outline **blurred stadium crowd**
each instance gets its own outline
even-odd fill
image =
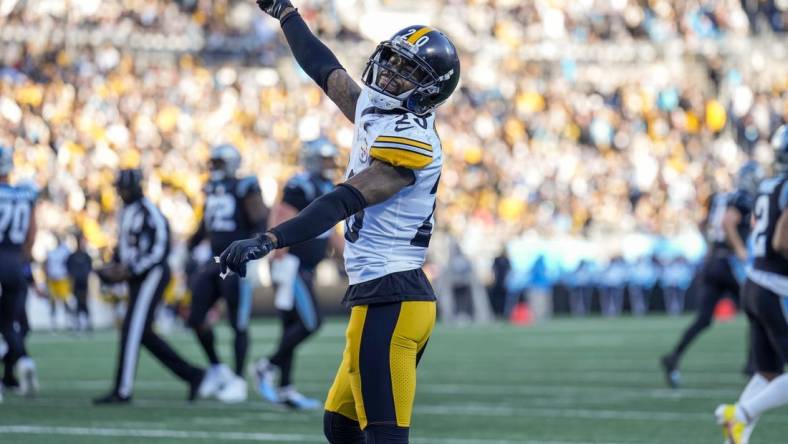
[[[463,80],[461,89],[442,112],[438,126],[446,156],[437,214],[439,229],[458,237],[467,255],[485,270],[503,245],[517,253],[516,239],[571,239],[592,242],[587,254],[567,250],[571,270],[584,256],[602,261],[624,253],[627,233],[666,239],[695,234],[711,192],[731,187],[731,173],[749,156],[769,164],[768,136],[788,115],[788,56],[785,33],[788,28],[788,2],[737,0],[534,0],[437,0],[416,9],[414,1],[307,0],[297,2],[303,15],[354,75],[360,73],[375,43],[401,22],[428,21],[452,35],[462,52]],[[33,178],[43,192],[39,216],[42,232],[62,232],[79,227],[95,249],[111,246],[117,202],[111,184],[118,167],[140,164],[150,179],[149,195],[160,204],[180,240],[190,233],[197,220],[207,157],[211,145],[226,141],[238,146],[244,158],[244,169],[259,176],[267,203],[274,203],[280,184],[297,169],[300,144],[323,133],[343,149],[349,148],[353,135],[334,107],[292,61],[271,20],[266,20],[251,1],[208,0],[0,0],[0,142],[16,147],[17,178]],[[543,243],[540,249],[564,248]],[[44,239],[41,249],[55,246]]]

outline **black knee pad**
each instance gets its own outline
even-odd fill
[[[368,425],[364,432],[366,440],[366,444],[408,444],[409,438],[409,428],[394,426],[396,425]]]
[[[324,413],[324,435],[330,444],[365,444],[364,432],[361,430],[358,422],[337,413],[326,411]]]

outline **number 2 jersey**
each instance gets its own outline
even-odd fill
[[[244,204],[246,197],[253,193],[261,193],[260,185],[256,177],[251,176],[239,179],[235,178],[209,181],[204,187],[205,195],[204,214],[200,230],[194,240],[198,243],[204,235],[209,238],[213,255],[217,256],[221,254],[227,246],[234,241],[252,237],[261,227],[254,226],[247,214]]]
[[[753,282],[782,296],[788,296],[788,259],[773,248],[772,244],[778,221],[783,212],[788,206],[788,176],[782,175],[761,181],[753,212],[755,221],[751,238],[754,260],[752,269],[748,271],[748,276]]]
[[[30,223],[36,200],[36,192],[28,187],[13,186],[8,184],[0,184],[0,253],[9,254],[20,254],[28,234]]]
[[[424,264],[434,222],[436,193],[443,160],[441,144],[434,127],[435,113],[419,116],[399,110],[384,110],[374,107],[364,89],[357,102],[355,120],[355,136],[346,173],[347,179],[369,167],[373,159],[399,167],[410,169],[415,177],[415,182],[380,204],[370,206],[346,220],[345,229],[346,244],[344,249],[345,265],[350,284],[344,303],[351,306],[355,305],[412,300],[435,300],[434,292],[421,268]]]

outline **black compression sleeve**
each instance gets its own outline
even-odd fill
[[[288,247],[314,238],[334,227],[337,223],[362,210],[367,206],[366,200],[359,190],[348,184],[340,184],[332,191],[318,198],[305,208],[295,217],[271,229],[270,232],[276,236],[277,240],[276,247],[281,248]]]
[[[300,66],[322,89],[326,92],[328,76],[336,69],[344,69],[331,50],[322,43],[310,30],[299,13],[295,11],[288,14],[281,20],[281,26],[293,54]]]

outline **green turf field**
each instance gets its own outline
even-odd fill
[[[456,328],[438,327],[422,362],[411,442],[443,444],[564,444],[597,443],[619,444],[720,443],[722,438],[711,417],[718,402],[734,400],[745,381],[738,373],[744,358],[744,321],[715,326],[691,350],[684,363],[685,388],[676,392],[665,388],[656,364],[658,355],[669,347],[689,319],[658,318],[606,320],[560,320],[524,328],[501,326]],[[37,400],[20,399],[8,393],[0,409],[0,443],[236,443],[241,442],[322,443],[322,413],[290,412],[264,403],[253,393],[248,403],[230,406],[207,400],[191,405],[184,403],[185,388],[142,352],[133,406],[93,408],[88,400],[108,389],[116,352],[115,332],[101,332],[81,338],[43,333],[34,334],[30,348],[39,365],[42,390]],[[343,323],[329,322],[318,337],[303,349],[295,378],[305,393],[321,398],[327,390],[340,359],[343,342]],[[751,442],[771,444],[785,442],[788,435],[788,411],[783,410],[764,416]],[[257,323],[253,330],[253,353],[255,357],[269,350],[277,334],[274,323]],[[182,331],[169,336],[179,349],[195,360],[203,358],[191,336]],[[225,360],[230,359],[230,331],[221,329],[221,353]]]

